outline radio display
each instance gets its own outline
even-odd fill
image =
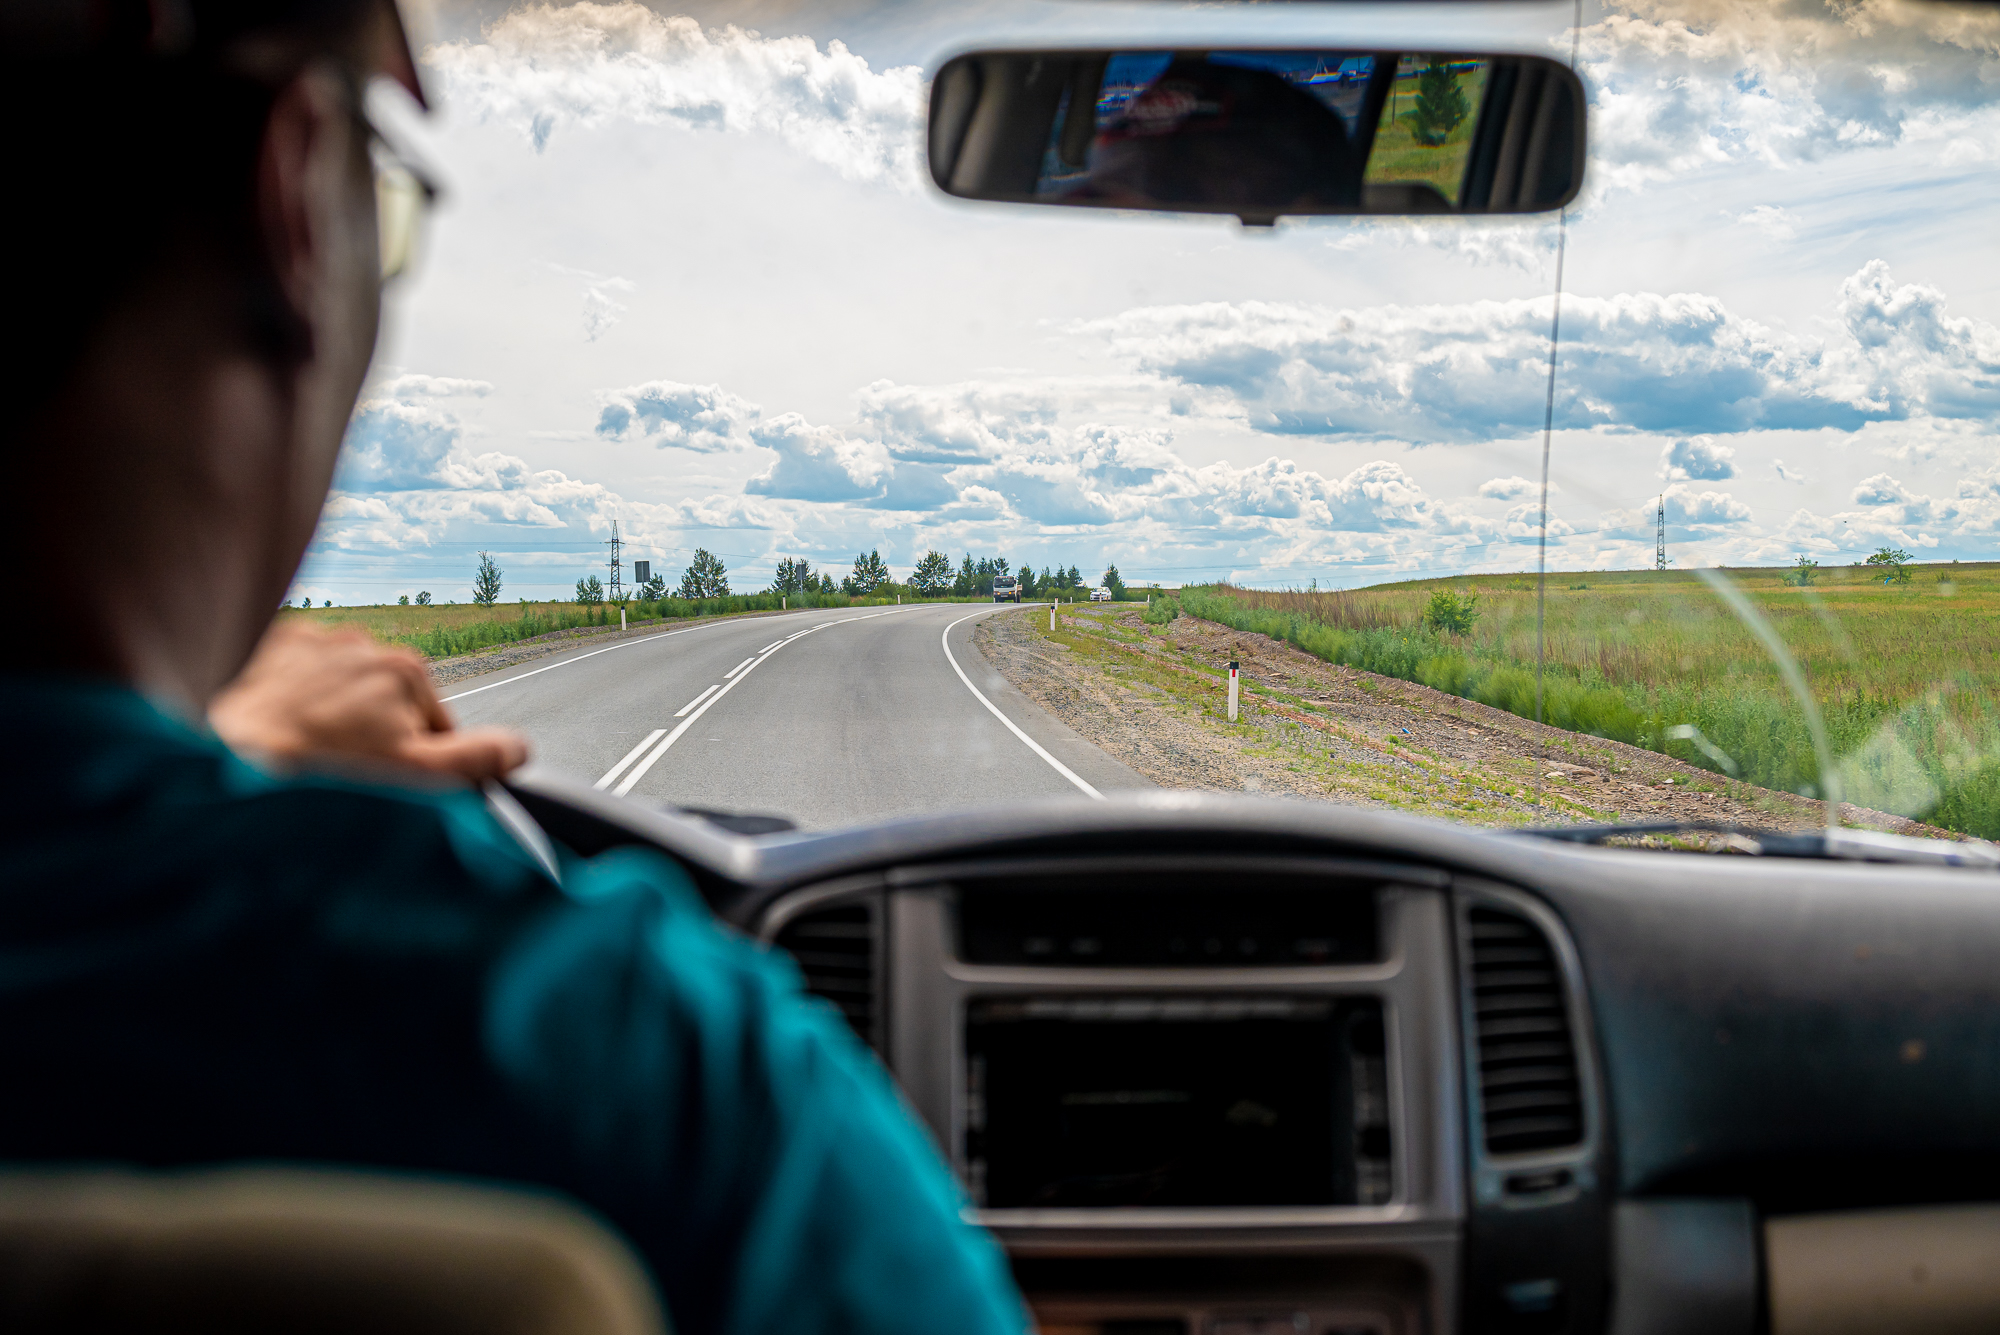
[[[1149,997],[1041,997],[974,1001],[967,1011],[965,1151],[973,1197],[987,1208],[1182,1206],[1321,1206],[1386,1201],[1389,1187],[1387,1104],[1380,1004],[1371,998],[1176,996]]]

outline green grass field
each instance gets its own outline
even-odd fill
[[[2000,564],[1911,565],[1908,583],[1883,584],[1878,570],[1822,569],[1813,588],[1788,586],[1780,569],[1725,571],[1797,660],[1825,718],[1843,799],[1985,837],[2000,837]],[[1727,767],[1697,742],[1669,735],[1677,725],[1691,726],[1750,783],[1818,796],[1826,791],[1805,718],[1755,634],[1694,572],[1553,572],[1548,579],[1544,720],[1557,726],[1637,744],[1719,771]],[[1341,593],[1274,593],[1221,587],[1184,589],[1176,601],[1187,613],[1283,638],[1322,658],[1429,685],[1530,717],[1534,714],[1535,582],[1530,575],[1415,581]],[[1477,619],[1468,634],[1425,630],[1423,611],[1437,589],[1478,596]]]
[[[432,659],[469,653],[555,631],[619,624],[619,607],[607,604],[587,606],[565,602],[499,604],[489,609],[476,604],[416,605],[377,605],[306,609],[284,608],[278,613],[281,618],[302,618],[320,625],[358,625],[383,642],[409,646]],[[696,600],[668,597],[655,602],[633,601],[626,603],[627,624],[634,627],[668,621],[807,607],[879,606],[894,603],[896,592],[887,595],[853,599],[845,595],[792,594],[787,601],[772,593],[740,594]]]

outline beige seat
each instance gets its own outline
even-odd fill
[[[252,1335],[665,1335],[665,1324],[646,1271],[612,1231],[571,1202],[536,1192],[386,1175],[283,1169],[224,1169],[159,1174],[0,1172],[0,1329],[12,1335]]]

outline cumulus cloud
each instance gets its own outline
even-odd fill
[[[1675,439],[1662,450],[1662,464],[1665,476],[1678,479],[1721,480],[1735,476],[1734,448],[1705,437]]]
[[[1931,416],[2000,417],[2000,331],[1981,321],[1949,316],[1936,288],[1897,282],[1877,259],[1841,283],[1829,338],[1802,337],[1745,319],[1709,295],[1638,293],[1566,297],[1555,420],[1558,427],[1633,430],[1679,435],[1732,433],[1762,429],[1858,428],[1869,421]],[[1096,340],[1141,372],[1225,397],[1252,428],[1271,433],[1439,442],[1484,440],[1531,431],[1542,424],[1547,384],[1549,300],[1544,299],[1348,309],[1267,302],[1220,303],[1142,308],[1071,326],[1076,336]],[[1687,445],[1675,476],[1714,480],[1732,475],[1727,446]]]
[[[1744,5],[1735,0],[1625,0],[1580,33],[1581,64],[1592,95],[1591,130],[1594,178],[1609,188],[1637,188],[1722,162],[1786,165],[1930,134],[1990,103],[1995,57],[2000,54],[2000,15],[1988,8],[1874,0],[1837,4],[1798,0]]]
[[[609,513],[618,498],[606,488],[551,470],[535,470],[520,458],[499,451],[477,451],[466,443],[466,427],[449,405],[451,398],[483,398],[491,389],[483,382],[404,374],[376,387],[375,393],[359,405],[347,431],[332,493],[323,516],[320,542],[337,546],[361,540],[395,546],[423,545],[445,526],[457,522],[505,523],[555,529],[573,523],[593,524]]]
[[[442,80],[444,98],[456,110],[513,127],[542,151],[560,129],[593,128],[616,121],[702,130],[769,134],[850,179],[912,185],[920,179],[922,79],[914,65],[877,71],[837,40],[822,49],[809,36],[767,37],[732,26],[708,29],[692,18],[662,16],[632,0],[605,4],[531,5],[512,11],[486,28],[481,38],[428,48],[424,59]]]
[[[1774,460],[1774,468],[1781,480],[1796,484],[1804,484],[1810,480],[1804,473],[1794,466],[1787,465],[1782,458]]]
[[[1517,476],[1490,479],[1479,486],[1478,493],[1482,498],[1505,501],[1511,501],[1539,493],[1536,482]]]
[[[752,494],[807,501],[845,501],[871,499],[880,495],[890,469],[887,453],[878,442],[851,439],[835,428],[813,425],[798,413],[787,413],[750,427],[751,438],[757,445],[773,451],[777,457],[767,469],[749,480],[745,490]]]
[[[614,439],[644,438],[663,448],[671,447],[703,452],[721,451],[746,440],[749,425],[759,419],[762,409],[715,385],[694,385],[665,380],[657,380],[621,389],[600,392],[596,435]]]
[[[897,460],[950,465],[995,457],[1012,448],[1046,442],[1061,405],[1049,387],[977,383],[915,387],[880,379],[858,394],[857,417],[864,428],[881,440]]]
[[[493,392],[491,383],[481,380],[435,376],[413,373],[398,374],[371,387],[369,398],[406,400],[436,398],[465,397],[483,398]]]

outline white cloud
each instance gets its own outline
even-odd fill
[[[1478,495],[1487,499],[1510,501],[1537,494],[1538,486],[1534,481],[1517,476],[1510,476],[1502,478],[1493,478],[1478,486]]]
[[[752,426],[749,433],[756,444],[777,453],[772,465],[745,484],[748,493],[788,499],[816,501],[844,501],[869,499],[880,495],[890,469],[887,453],[878,442],[850,439],[834,428],[813,425],[797,413],[787,413]]]
[[[1798,218],[1781,207],[1762,203],[1736,217],[1739,223],[1762,233],[1773,240],[1788,241],[1796,237]]]
[[[1695,293],[1565,297],[1555,421],[1558,427],[1721,434],[1763,429],[1858,428],[1868,421],[1933,416],[1990,420],[2000,415],[2000,331],[1983,322],[1945,315],[1943,294],[1928,286],[1895,283],[1885,262],[1870,261],[1839,286],[1829,338],[1804,338],[1735,315],[1716,297]],[[1530,432],[1542,424],[1547,384],[1549,302],[1543,299],[1341,309],[1261,301],[1149,307],[1071,326],[1073,334],[1108,348],[1141,372],[1225,397],[1254,429],[1274,433],[1429,442],[1478,441]],[[1732,475],[1728,446],[1689,443],[1669,465],[1675,476],[1717,480]]]
[[[1723,480],[1735,476],[1734,448],[1703,437],[1675,439],[1662,450],[1663,475],[1669,478],[1703,480]]]
[[[586,342],[594,342],[619,321],[628,308],[612,296],[612,292],[629,293],[636,290],[636,284],[622,277],[598,274],[551,263],[551,269],[566,276],[582,279],[582,325]]]
[[[1780,478],[1784,481],[1796,484],[1803,484],[1811,480],[1795,466],[1788,466],[1783,459],[1774,459],[1774,468]]]
[[[731,26],[706,30],[693,18],[662,16],[631,0],[608,4],[532,5],[514,10],[485,29],[481,40],[447,43],[427,49],[424,61],[441,77],[443,99],[457,111],[511,126],[543,151],[559,130],[594,128],[613,121],[674,125],[685,129],[769,134],[850,179],[912,185],[920,179],[922,82],[914,65],[877,71],[837,40],[822,49],[808,36],[767,37]]]
[[[1782,167],[1842,152],[1938,135],[1941,126],[1961,124],[1990,103],[1995,56],[2000,54],[2000,15],[1986,7],[1871,0],[1837,4],[1798,0],[1743,5],[1737,0],[1626,0],[1581,32],[1581,65],[1593,101],[1590,127],[1594,178],[1612,190],[1674,180],[1707,165],[1730,162]]]
[[[749,425],[759,419],[762,409],[714,385],[693,385],[657,379],[627,388],[600,392],[596,435],[616,439],[643,438],[660,446],[682,448],[700,452],[720,451],[745,441]]]

